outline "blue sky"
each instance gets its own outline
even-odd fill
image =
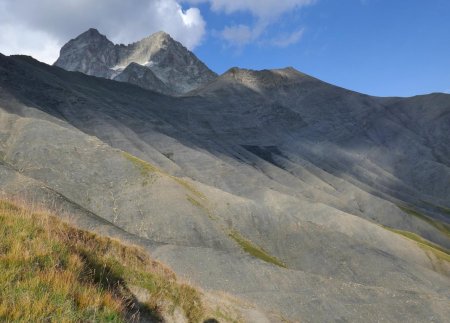
[[[333,84],[364,93],[381,96],[408,96],[433,92],[450,92],[450,0],[126,0],[0,0],[0,52],[4,54],[27,54],[51,65],[55,61],[63,44],[90,28],[96,28],[117,44],[133,42],[160,30],[166,31],[194,52],[214,71],[221,73],[234,66],[255,69],[275,68],[292,66],[301,71]]]
[[[227,44],[221,38],[215,37],[215,30],[220,30],[231,21],[235,23],[252,24],[254,19],[250,13],[237,13],[231,16],[213,12],[204,3],[200,8],[207,23],[209,32],[201,46],[195,49],[196,54],[217,72],[222,73],[231,66],[237,66],[258,69],[292,66],[301,71],[333,84],[372,95],[387,96],[408,96],[432,92],[450,92],[450,0],[339,0],[319,0],[314,3],[283,14],[277,21],[268,27],[261,39],[239,47]],[[271,39],[279,34],[292,32],[304,28],[303,35],[297,43],[284,47],[274,46],[264,40]]]

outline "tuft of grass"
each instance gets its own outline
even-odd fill
[[[201,199],[205,199],[206,198],[204,194],[199,191],[194,187],[191,185],[186,181],[178,177],[173,176],[169,176],[174,180],[178,183],[178,184],[182,186],[187,190],[191,192],[192,194]]]
[[[229,232],[229,236],[246,252],[254,257],[264,261],[278,266],[283,268],[287,268],[286,265],[275,257],[270,255],[266,251],[240,235],[237,231],[233,230]]]
[[[201,202],[199,201],[195,198],[188,194],[186,194],[186,199],[194,206],[198,208],[203,210],[208,216],[210,219],[215,221],[217,220],[216,216],[212,213],[210,209]]]
[[[153,173],[160,172],[160,170],[151,164],[139,158],[128,153],[123,151],[122,153],[124,157],[130,161],[140,169],[142,175],[146,175],[150,173]]]
[[[432,242],[425,239],[419,235],[408,231],[400,230],[384,226],[384,228],[400,235],[415,242],[421,248],[425,251],[435,271],[448,275],[448,264],[443,266],[444,263],[450,263],[450,251]],[[434,258],[430,257],[429,253],[430,254],[434,255]]]
[[[199,208],[204,209],[204,207],[201,203],[191,196],[190,195],[186,195],[187,200],[193,205]]]
[[[125,245],[118,241],[75,228],[62,222],[49,212],[35,212],[5,200],[0,201],[0,320],[32,322],[40,321],[57,322],[121,322],[138,320],[139,315],[152,318],[155,322],[162,321],[166,314],[171,315],[176,308],[181,308],[189,322],[198,322],[205,318],[205,308],[202,302],[202,294],[192,286],[179,282],[172,271],[158,262],[154,261],[141,248]],[[130,290],[129,286],[137,286],[148,291],[148,300],[143,304],[139,304]]]
[[[137,157],[126,152],[122,152],[123,156],[128,160],[134,164],[140,171],[142,176],[149,178],[153,174],[157,173],[163,176],[166,176],[173,180],[181,186],[183,187],[195,196],[201,199],[206,199],[205,195],[199,191],[185,180],[181,178],[174,176],[168,174],[149,163]]]
[[[416,210],[403,206],[399,205],[397,205],[402,211],[408,214],[418,218],[424,221],[433,226],[445,235],[450,238],[450,226],[437,220],[435,220],[421,213]]]
[[[426,249],[434,252],[438,258],[448,261],[450,261],[450,250],[447,249],[426,239],[419,235],[415,233],[408,231],[396,229],[388,227],[384,227],[387,229],[395,233],[399,234],[408,238],[409,239],[414,241],[423,247],[426,247]]]
[[[130,161],[139,168],[142,174],[145,175],[152,173],[159,172],[159,169],[147,162],[141,159],[126,152],[122,152],[123,156]]]
[[[174,176],[168,174],[147,162],[136,157],[126,152],[122,152],[125,158],[130,161],[140,169],[141,174],[144,178],[142,184],[144,186],[154,182],[156,173],[172,180],[189,192],[186,196],[187,200],[193,205],[206,212],[209,218],[213,220],[217,220],[210,209],[205,205],[202,201],[206,200],[206,196],[187,181],[181,178]]]
[[[232,317],[228,314],[222,311],[221,309],[217,308],[214,314],[217,318],[220,318],[228,322],[236,323],[240,323],[240,321],[239,320]],[[212,322],[214,321],[210,319],[210,322]],[[206,321],[203,323],[207,322],[209,321]]]
[[[207,213],[208,217],[212,220],[217,220],[213,213],[202,201],[206,200],[206,196],[202,192],[198,191],[195,187],[185,180],[181,178],[174,176],[168,174],[147,162],[126,152],[122,152],[123,156],[128,160],[132,162],[134,165],[140,169],[141,174],[143,177],[142,185],[145,186],[154,182],[155,180],[156,174],[169,178],[174,181],[179,185],[189,192],[186,196],[187,201]]]
[[[0,200],[0,211],[8,212],[15,211],[17,211],[15,212],[22,210],[17,205],[9,201],[5,200]]]
[[[159,174],[160,170],[154,166],[147,162],[141,159],[126,152],[122,152],[123,156],[128,160],[134,164],[140,171],[140,172],[144,179],[142,183],[143,185],[144,186],[150,184],[154,181],[154,177],[158,172]]]

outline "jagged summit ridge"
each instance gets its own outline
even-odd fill
[[[71,40],[61,48],[59,59],[53,64],[70,71],[78,71],[90,75],[123,81],[135,84],[145,88],[161,92],[161,88],[164,88],[163,94],[182,94],[193,90],[213,80],[217,75],[213,72],[192,53],[180,43],[176,41],[168,34],[162,31],[153,34],[139,41],[126,45],[113,43],[96,29],[90,29]],[[142,73],[130,75],[127,68],[132,63],[142,65]],[[148,77],[150,71],[157,78]],[[131,70],[136,71],[136,66]]]

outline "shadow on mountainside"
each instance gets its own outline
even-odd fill
[[[441,99],[443,107],[438,107],[440,119],[436,119],[432,125],[418,125],[417,130],[411,129],[407,110],[404,106],[411,99],[383,101],[332,86],[301,74],[298,81],[289,79],[278,88],[274,88],[270,72],[265,71],[261,80],[253,78],[252,84],[227,82],[217,85],[212,93],[180,98],[166,96],[131,85],[66,71],[40,63],[28,57],[2,57],[0,59],[0,82],[3,94],[10,95],[24,105],[32,107],[71,124],[87,134],[94,135],[114,147],[139,152],[141,158],[152,161],[153,157],[142,146],[153,146],[154,134],[159,133],[193,150],[200,151],[236,164],[242,163],[263,170],[268,163],[295,177],[299,177],[295,169],[306,161],[325,173],[341,178],[371,194],[411,208],[418,208],[430,216],[445,222],[450,222],[447,211],[450,206],[450,160],[445,153],[450,149],[444,140],[450,136],[450,130],[444,125],[449,121],[449,95]],[[20,114],[24,113],[15,105],[3,104],[10,113]],[[165,152],[176,162],[177,151]],[[427,137],[428,128],[441,129]],[[266,92],[262,94],[254,89],[264,88]],[[119,132],[118,140],[109,134]]]

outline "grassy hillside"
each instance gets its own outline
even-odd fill
[[[35,212],[5,200],[0,200],[0,321],[18,321],[29,322],[41,320],[52,322],[71,322],[104,321],[113,322],[136,321],[140,317],[158,321],[177,312],[191,322],[198,322],[206,319],[207,310],[202,302],[202,295],[198,290],[177,280],[173,272],[161,264],[153,260],[143,251],[136,247],[125,245],[117,241],[74,228],[64,223],[48,212]]]

